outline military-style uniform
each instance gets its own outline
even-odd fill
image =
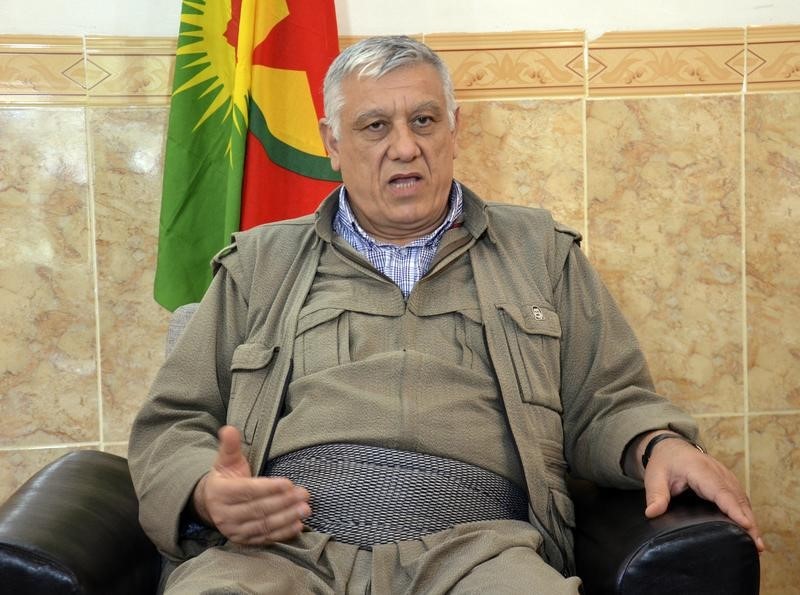
[[[628,443],[640,433],[666,427],[695,439],[697,429],[690,417],[655,393],[638,343],[615,303],[580,250],[578,235],[557,225],[545,210],[485,203],[465,188],[463,224],[446,232],[433,265],[405,301],[399,289],[331,231],[339,191],[327,198],[314,216],[267,225],[234,235],[234,244],[217,257],[215,281],[153,385],[150,398],[135,422],[130,444],[130,460],[145,530],[168,557],[178,563],[219,541],[182,537],[179,519],[197,481],[208,471],[217,454],[216,431],[225,422],[239,427],[254,474],[262,471],[267,460],[311,445],[332,442],[357,442],[438,455],[481,466],[525,487],[530,500],[529,524],[511,521],[461,526],[416,540],[375,547],[371,553],[310,532],[289,543],[257,549],[224,546],[180,567],[172,582],[190,581],[195,569],[208,579],[220,572],[239,573],[231,555],[257,559],[269,580],[284,580],[274,556],[297,561],[289,574],[315,578],[340,593],[342,584],[393,583],[398,577],[450,589],[452,576],[481,580],[479,569],[491,556],[509,577],[518,554],[552,592],[576,592],[576,585],[561,578],[572,571],[571,533],[574,517],[565,482],[566,471],[602,484],[624,487],[638,485],[623,474],[620,461]],[[435,560],[432,550],[446,554],[447,573]],[[528,590],[532,577],[520,570],[517,581]],[[540,557],[558,572],[530,561]]]

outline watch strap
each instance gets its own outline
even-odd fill
[[[682,435],[675,433],[663,433],[655,436],[648,441],[642,456],[642,464],[644,468],[646,468],[655,446],[662,441],[669,439],[676,439],[681,440],[691,445],[701,452],[705,454],[706,452],[701,446],[688,438]]]

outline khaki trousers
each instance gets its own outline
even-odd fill
[[[167,580],[165,592],[170,595],[225,594],[370,594],[383,595],[406,594],[508,594],[575,595],[579,593],[579,578],[565,578],[543,561],[537,552],[541,544],[541,536],[527,522],[502,520],[467,523],[414,540],[378,545],[370,551],[331,540],[327,534],[305,532],[290,542],[264,547],[249,547],[230,544],[210,549],[180,565]]]

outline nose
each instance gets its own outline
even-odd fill
[[[407,123],[397,125],[393,126],[389,139],[388,155],[390,159],[402,161],[411,161],[420,155],[421,151],[416,136],[411,128]]]

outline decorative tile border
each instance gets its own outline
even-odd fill
[[[177,41],[172,38],[43,37],[35,36],[13,37],[0,36],[0,104],[65,104],[69,105],[102,104],[168,105],[171,92],[172,73]]]
[[[434,34],[425,36],[424,41],[438,52],[450,69],[457,95],[462,99],[506,97],[584,95],[584,33],[580,31],[555,31],[546,33],[450,34]]]
[[[587,44],[583,31],[413,35],[437,50],[451,69],[458,99],[491,99],[565,96],[596,97],[699,93],[740,93],[746,88],[751,91],[800,90],[800,25],[743,28],[609,33]],[[147,38],[0,36],[0,105],[54,104],[67,105],[169,105],[176,44],[176,38]],[[359,36],[340,36],[342,49],[358,40]]]
[[[619,32],[606,34],[589,44],[589,57],[591,76],[588,87],[590,96],[622,96],[656,94],[697,93],[729,93],[742,92],[745,74],[745,29],[708,29],[704,30],[679,31]]]
[[[131,102],[153,104],[168,105],[170,100],[176,49],[176,40],[161,38],[133,38],[87,37],[86,42],[86,84],[90,104],[123,104]]]
[[[784,26],[782,27],[752,27],[747,29],[748,63],[748,91],[800,90],[800,26]]]
[[[77,37],[51,37],[29,36],[20,37],[0,36],[0,103],[26,104],[31,103],[53,103],[80,104],[84,103],[86,94],[83,82],[82,69],[84,61],[84,49],[82,39]]]

